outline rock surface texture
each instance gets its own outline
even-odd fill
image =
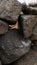
[[[32,4],[27,6],[27,5],[23,3],[24,4],[19,3],[21,2],[17,0],[0,0],[0,65],[1,65],[2,62],[3,65],[5,64],[9,65],[7,64],[11,65],[11,63],[12,63],[18,59],[25,54],[29,52],[29,49],[30,51],[30,55],[29,53],[28,56],[24,57],[22,61],[21,59],[20,62],[21,60],[20,65],[37,65],[37,3],[36,5],[32,5]],[[33,48],[30,50],[30,46],[31,47]],[[33,49],[35,49],[35,51],[32,50]]]
[[[9,27],[8,24],[3,21],[0,20],[0,35],[5,34],[8,30]]]
[[[28,39],[24,40],[24,38],[20,37],[20,36],[16,30],[11,30],[9,31],[4,35],[0,37],[0,51],[1,55],[0,53],[1,60],[3,64],[8,64],[13,62],[18,59],[23,55],[27,53],[30,49],[31,41]],[[17,37],[18,37],[18,38],[17,39]]]
[[[37,40],[37,22],[33,29],[31,38],[33,39],[31,40]]]
[[[37,16],[35,15],[21,15],[20,20],[22,25],[21,26],[21,27],[23,31],[24,37],[26,38],[30,37],[33,33],[31,33],[33,32],[31,31],[36,32],[35,34],[35,36],[37,32],[37,25],[36,26],[37,20]],[[34,28],[34,31],[33,31],[33,28]],[[34,27],[36,27],[35,29]],[[35,31],[35,30],[36,30],[36,31]]]
[[[4,19],[9,21],[10,24],[10,20],[13,24],[12,20],[13,21],[15,21],[13,22],[17,21],[18,18],[20,13],[21,13],[21,7],[22,7],[21,3],[17,0],[0,0],[0,18],[4,20]]]

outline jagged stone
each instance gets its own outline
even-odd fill
[[[5,34],[8,30],[9,27],[8,24],[3,21],[0,20],[0,35]]]
[[[9,23],[15,23],[13,22],[17,21],[18,18],[21,11],[21,7],[22,7],[21,3],[17,0],[0,0],[0,19],[2,19],[8,22]]]
[[[33,15],[37,15],[37,7],[32,7],[32,5],[30,6],[29,4],[28,6],[24,4],[23,3],[22,9],[23,13],[29,15],[27,14]]]
[[[6,35],[0,36],[0,51],[1,55],[0,53],[1,60],[3,64],[7,64],[11,63],[20,58],[20,57],[28,52],[29,52],[30,47],[31,43],[32,42],[28,39],[25,39],[24,41],[24,39],[18,32],[18,30],[9,30],[8,33],[4,34]]]
[[[35,15],[21,15],[20,20],[19,21],[21,22],[19,22],[21,26],[21,28],[23,32],[25,38],[27,38],[31,36],[33,27],[34,27],[37,21],[37,16]]]

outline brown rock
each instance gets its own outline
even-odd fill
[[[24,37],[27,38],[31,36],[33,27],[34,27],[37,21],[37,16],[35,15],[23,15],[20,17],[21,27],[23,31]]]
[[[37,22],[32,32],[31,40],[32,39],[33,40],[37,40]]]

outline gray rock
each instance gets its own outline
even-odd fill
[[[0,16],[1,20],[2,18],[9,21],[9,24],[11,20],[11,22],[15,21],[13,22],[17,21],[18,18],[21,11],[21,7],[22,7],[21,3],[17,0],[0,0]]]
[[[23,32],[25,38],[27,38],[31,36],[32,34],[32,30],[34,27],[37,21],[37,16],[35,15],[21,15],[19,24],[21,22],[20,26],[21,24],[21,28]]]
[[[8,33],[4,34],[6,35],[0,36],[0,50],[1,56],[0,54],[1,60],[3,63],[3,64],[7,64],[11,63],[15,61],[28,52],[29,52],[31,43],[32,42],[28,39],[24,40],[24,39],[19,33],[18,35],[18,31],[16,30],[9,30]]]
[[[8,24],[3,21],[0,20],[0,35],[5,34],[8,30],[9,27]]]

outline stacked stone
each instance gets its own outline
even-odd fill
[[[1,21],[1,23],[0,23],[0,28],[1,28],[1,23],[2,23],[2,27],[5,21],[6,27],[5,28],[7,27],[7,24],[9,25],[15,24],[16,23],[21,12],[21,7],[22,7],[21,3],[18,0],[0,0],[0,21]],[[0,35],[2,33],[3,34],[3,30],[5,31],[4,33],[6,32],[6,29],[4,30],[4,27],[3,27],[3,30],[0,32]],[[8,23],[6,24],[6,23]],[[3,23],[2,22],[3,22]],[[7,29],[8,29],[8,28]]]
[[[31,40],[29,39],[24,39],[23,34],[22,36],[22,32],[20,35],[19,28],[17,31],[16,29],[10,30],[9,25],[14,25],[18,20],[20,14],[22,10],[21,7],[22,9],[22,5],[19,1],[18,3],[18,0],[0,0],[0,60],[1,60],[3,65],[6,64],[8,65],[9,64],[15,61],[25,54],[29,52],[31,44]],[[19,23],[19,22],[18,21],[18,23]],[[0,61],[0,63],[1,63],[1,62]]]
[[[23,7],[22,10],[25,15],[21,16],[23,22],[23,29],[25,29],[25,31],[23,30],[23,33],[25,33],[24,35],[25,35],[25,38],[28,38],[29,36],[33,42],[35,42],[35,45],[37,45],[36,42],[37,41],[37,3],[36,4],[29,4],[28,6],[24,4],[24,5],[22,6]],[[25,18],[26,18],[26,21],[25,21]],[[26,16],[25,16],[26,15]]]
[[[21,15],[20,19],[21,23],[21,26],[24,38],[27,38],[25,39],[30,38],[31,40],[32,41],[37,41],[37,15]]]
[[[28,52],[29,52],[31,44],[31,41],[33,41],[35,45],[36,42],[36,46],[37,44],[37,9],[36,5],[35,7],[31,5],[26,6],[28,5],[24,4],[22,4],[17,0],[0,0],[0,56],[2,63],[3,64],[7,64],[7,65],[15,61],[20,58],[20,57]],[[17,22],[18,20],[18,26],[19,26],[17,30],[16,29],[12,29],[12,30],[8,27],[11,25],[15,25]],[[20,13],[23,12],[23,14]]]

